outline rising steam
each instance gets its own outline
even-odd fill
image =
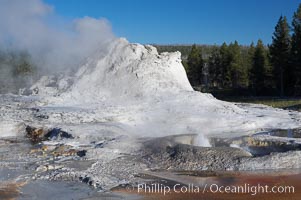
[[[39,0],[0,0],[0,45],[1,49],[16,50],[25,50],[31,55],[33,60],[39,69],[46,70],[48,73],[51,72],[74,67],[82,60],[97,49],[105,49],[106,43],[110,42],[114,37],[110,24],[106,19],[97,19],[89,17],[85,17],[77,19],[69,20],[64,19],[56,14],[53,7]]]

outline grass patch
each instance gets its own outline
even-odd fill
[[[296,99],[290,98],[274,98],[268,97],[270,98],[262,97],[263,98],[259,97],[256,98],[252,97],[245,98],[239,97],[232,97],[230,98],[223,98],[222,100],[233,102],[252,103],[258,104],[262,104],[270,106],[277,108],[287,109],[300,111],[301,113],[301,98]]]

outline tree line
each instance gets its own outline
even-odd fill
[[[19,51],[15,50],[11,51],[2,49],[0,52],[0,93],[18,93],[19,89],[32,85],[35,80],[37,75],[37,68],[33,62],[31,57],[29,53],[25,51]]]
[[[272,38],[272,43],[265,46],[260,38],[256,44],[252,43],[248,46],[239,45],[237,41],[228,44],[224,43],[220,46],[214,45],[209,46],[207,45],[178,46],[178,50],[184,53],[183,58],[183,64],[186,70],[188,78],[194,87],[202,86],[203,89],[229,89],[241,91],[243,90],[252,95],[269,95],[292,96],[301,95],[301,3],[294,15],[290,26],[285,16],[280,17],[276,25]],[[157,46],[159,52],[167,49],[169,47],[175,50],[176,46]],[[190,51],[187,53],[189,47]]]
[[[301,96],[301,3],[295,13],[290,26],[285,16],[281,16],[276,24],[271,45],[266,45],[259,39],[256,44],[253,43],[248,46],[240,45],[235,41],[229,44],[224,43],[221,45],[155,45],[159,52],[168,51],[175,51],[179,50],[182,54],[183,63],[192,86],[208,91],[219,91],[227,90],[236,91],[236,95],[246,94],[257,95]],[[31,85],[39,77],[36,66],[33,62],[29,53],[25,51],[9,50],[11,51],[1,49],[0,52],[0,93],[17,92],[19,88]]]

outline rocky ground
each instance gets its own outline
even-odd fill
[[[39,108],[31,107],[33,102],[25,100],[15,101],[20,99],[9,96],[6,104],[1,106],[2,115],[15,115],[15,123],[20,123],[15,137],[1,137],[0,142],[1,159],[0,170],[4,181],[25,182],[35,180],[46,180],[82,182],[103,191],[107,191],[117,187],[135,186],[139,182],[148,182],[141,175],[153,174],[157,171],[189,171],[209,173],[215,171],[237,171],[254,170],[297,169],[301,167],[301,133],[300,129],[280,130],[268,130],[246,136],[224,138],[220,137],[209,138],[211,147],[196,146],[198,138],[198,134],[186,134],[161,137],[131,137],[127,135],[109,134],[105,133],[82,143],[78,135],[74,135],[59,127],[52,127],[45,125],[44,120],[48,119],[44,113],[40,114]],[[99,128],[104,126],[108,127],[112,125],[102,123],[93,125]],[[74,128],[78,126],[64,126]],[[26,118],[27,120],[17,121]]]

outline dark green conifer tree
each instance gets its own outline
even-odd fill
[[[293,16],[292,27],[293,32],[292,37],[291,62],[292,60],[291,66],[292,70],[290,71],[293,73],[289,74],[293,77],[294,81],[294,86],[293,86],[295,90],[294,93],[300,95],[301,95],[301,4],[300,4],[297,10],[294,14]]]
[[[230,67],[232,86],[234,88],[244,87],[247,85],[248,81],[248,71],[247,67],[243,65],[243,63],[240,46],[239,45],[237,41],[234,41],[236,42],[230,44],[228,49],[229,51]]]
[[[190,81],[193,86],[196,86],[201,84],[202,77],[202,73],[204,62],[202,57],[202,53],[200,48],[195,45],[193,45],[190,54],[188,55],[187,64],[187,74]]]
[[[265,87],[266,70],[267,62],[267,57],[265,48],[262,41],[260,40],[258,40],[254,53],[252,61],[252,67],[250,71],[250,85],[255,93],[256,94],[260,93]]]
[[[272,39],[272,43],[270,47],[270,53],[271,63],[273,67],[274,76],[277,87],[280,92],[281,97],[282,96],[288,91],[286,90],[288,85],[289,77],[288,78],[290,67],[290,55],[291,47],[290,49],[291,38],[289,32],[290,32],[289,25],[288,25],[286,17],[281,16],[279,19],[274,32]]]

